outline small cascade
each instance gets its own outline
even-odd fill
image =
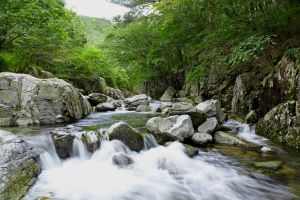
[[[72,157],[78,157],[83,160],[88,158],[89,157],[89,153],[86,148],[86,147],[82,141],[82,140],[75,138],[74,143],[73,141],[72,153]]]
[[[158,145],[153,135],[151,134],[147,134],[147,135],[144,139],[144,148],[145,150],[149,150],[149,149],[157,147]]]
[[[40,160],[41,168],[44,170],[48,170],[53,168],[60,167],[62,164],[62,162],[58,156],[55,151],[50,150],[49,152],[49,150],[45,152],[40,155]]]

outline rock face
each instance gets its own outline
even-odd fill
[[[63,159],[69,158],[71,156],[73,143],[75,138],[75,136],[71,134],[66,134],[63,132],[53,132],[51,136],[53,140],[54,145],[58,156]]]
[[[195,109],[204,113],[209,117],[216,117],[220,123],[224,122],[224,121],[226,117],[221,107],[221,104],[219,100],[218,100],[210,99],[212,100],[208,100],[199,104],[194,108],[197,108]]]
[[[191,139],[194,144],[201,146],[206,146],[207,144],[212,142],[213,138],[210,134],[204,133],[195,133],[192,137]]]
[[[124,102],[125,104],[129,111],[130,110],[136,110],[139,105],[149,105],[150,97],[148,97],[148,96],[144,94],[139,94],[141,95],[136,95],[128,98],[124,100]]]
[[[31,76],[23,74],[8,73],[0,73],[0,102],[1,106],[0,113],[0,124],[5,125],[18,125],[41,124],[48,124],[73,122],[80,119],[90,112],[87,103],[79,92],[70,84],[62,80],[54,78],[55,79],[38,79]],[[6,113],[4,119],[3,116],[4,112]]]
[[[98,104],[106,102],[108,99],[106,95],[99,93],[93,93],[88,96],[89,97],[88,100],[92,106],[97,106]]]
[[[82,140],[84,144],[85,144],[88,151],[92,153],[93,153],[100,147],[101,141],[101,137],[99,133],[100,132],[92,131],[86,131],[88,132],[84,132],[82,136]]]
[[[209,118],[203,123],[203,124],[198,127],[198,132],[203,133],[212,134],[217,130],[219,126],[217,118],[213,117]]]
[[[144,141],[142,135],[135,129],[130,126],[126,123],[124,122],[119,122],[115,124],[114,124],[108,129],[106,133],[110,140],[112,140],[116,139],[121,141],[132,150],[135,151],[139,151],[143,149],[144,147]]]
[[[0,193],[0,199],[6,200],[16,200],[21,198],[26,193],[29,188],[35,181],[40,172],[40,168],[36,161],[39,154],[33,147],[19,137],[16,136],[12,133],[0,130]]]
[[[153,134],[159,144],[162,144],[168,141],[172,141],[176,140],[183,141],[188,138],[192,137],[194,133],[194,131],[191,119],[188,115],[184,115],[180,116],[173,116],[168,118],[156,117],[149,119],[147,123],[146,124],[146,128],[149,132]]]
[[[161,98],[160,99],[161,101],[165,101],[169,102],[167,101],[172,101],[176,94],[176,90],[172,87],[169,87],[165,92]]]
[[[294,101],[287,101],[287,102],[280,104],[267,113],[258,123],[256,129],[258,134],[266,136],[271,139],[279,143],[281,143],[297,149],[300,149],[299,135],[300,131],[299,120],[297,112],[296,113],[298,102]]]
[[[174,103],[168,111],[169,115],[188,115],[191,117],[193,124],[194,127],[196,128],[200,125],[206,120],[207,116],[204,112],[197,110],[193,105],[193,104],[185,102],[177,102],[179,103]]]

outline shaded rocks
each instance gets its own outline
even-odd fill
[[[203,133],[212,134],[217,130],[219,126],[217,118],[213,117],[209,118],[204,122],[204,123],[199,126],[197,130],[199,131],[197,132]]]
[[[101,143],[101,139],[102,139],[99,133],[100,132],[94,131],[88,131],[83,133],[81,138],[86,147],[88,151],[92,153],[96,151],[99,147],[100,148]]]
[[[126,155],[122,153],[121,153],[114,155],[112,158],[112,160],[113,164],[114,164],[122,168],[123,167],[129,166],[129,165],[133,164],[134,160],[133,162],[133,159]]]
[[[226,118],[226,116],[221,107],[221,104],[219,100],[215,100],[211,99],[204,102],[200,103],[194,108],[197,108],[195,109],[204,113],[209,117],[216,117],[220,123],[224,122]]]
[[[0,119],[2,125],[18,125],[41,124],[45,124],[64,123],[77,121],[89,113],[89,108],[78,90],[68,83],[60,79],[53,78],[49,79],[39,79],[29,75],[3,72],[4,73],[0,73],[0,104],[10,107],[9,109],[5,109],[6,115]],[[3,114],[3,105],[1,109]]]
[[[161,101],[165,101],[169,102],[172,101],[176,94],[176,90],[172,87],[168,87],[168,88],[160,99]]]
[[[255,110],[252,110],[247,114],[245,119],[246,123],[250,124],[254,124],[258,121],[258,117]]]
[[[144,142],[143,137],[138,131],[127,124],[128,123],[123,122],[119,122],[115,124],[114,124],[106,131],[106,135],[108,136],[110,140],[112,140],[116,139],[121,141],[132,150],[135,151],[139,151],[143,149],[144,147]]]
[[[65,159],[70,157],[72,153],[72,148],[75,137],[74,135],[70,134],[66,134],[65,132],[55,131],[51,133],[51,138],[52,136],[53,141],[57,154],[60,158]]]
[[[19,199],[26,194],[30,186],[33,185],[37,177],[41,171],[39,166],[36,160],[40,152],[36,150],[28,143],[23,140],[19,137],[9,132],[0,130],[0,193],[0,199]]]
[[[108,90],[107,95],[115,100],[124,100],[124,96],[121,90],[114,88],[108,87]]]
[[[149,105],[149,102],[151,98],[148,96],[144,94],[139,94],[141,95],[136,95],[128,98],[124,100],[125,105],[128,109],[129,110],[136,110],[139,105]]]
[[[205,146],[213,141],[213,139],[212,135],[205,133],[195,133],[192,137],[191,139],[194,144],[198,146]]]
[[[192,137],[194,133],[193,125],[191,119],[188,115],[183,115],[181,116],[173,116],[168,118],[156,117],[149,119],[146,124],[146,128],[149,132],[153,134],[159,144],[161,144],[167,141],[172,141],[176,140],[183,141],[188,138]]]
[[[108,99],[106,95],[99,93],[93,93],[88,96],[89,97],[88,100],[92,106],[96,106],[101,103],[105,103]]]

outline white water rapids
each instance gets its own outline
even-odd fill
[[[153,137],[148,137],[144,144],[148,147],[139,153],[130,151],[126,146],[119,141],[103,141],[99,150],[92,154],[87,152],[82,142],[76,139],[73,145],[73,151],[72,158],[61,161],[51,147],[50,149],[41,155],[40,159],[43,169],[36,183],[30,190],[24,200],[32,200],[37,199],[42,196],[51,198],[54,200],[255,200],[269,200],[273,199],[279,200],[290,199],[291,196],[287,188],[264,176],[250,173],[240,167],[236,160],[219,154],[214,152],[209,152],[199,151],[199,155],[191,159],[184,152],[184,146],[176,141],[167,147],[161,146],[157,146]],[[123,153],[133,159],[133,164],[126,167],[122,168],[113,164],[112,159],[113,155]]]

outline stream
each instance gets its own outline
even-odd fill
[[[22,135],[27,141],[46,150],[40,157],[39,161],[42,167],[42,172],[23,200],[49,199],[58,200],[242,200],[293,200],[300,199],[300,174],[299,170],[300,164],[300,154],[271,143],[265,138],[255,135],[255,127],[250,127],[246,124],[241,124],[230,119],[227,123],[235,123],[240,126],[238,135],[251,142],[272,146],[276,153],[267,154],[235,147],[216,145],[200,149],[197,156],[190,158],[184,153],[184,146],[176,141],[167,147],[157,145],[153,137],[148,137],[145,141],[145,149],[138,153],[132,151],[119,141],[103,141],[100,148],[92,154],[87,151],[81,140],[75,139],[73,144],[72,157],[66,160],[61,160],[57,155],[52,142],[49,136],[49,132],[58,127],[45,127],[37,126],[22,128],[10,128],[9,131]],[[157,115],[153,113],[138,113],[121,110],[107,113],[94,113],[78,122],[72,125],[88,130],[104,130],[114,123],[120,121],[125,121],[130,125],[142,130],[149,118]],[[279,160],[284,163],[280,169],[276,171],[257,169],[252,164],[257,161],[272,161]],[[122,168],[112,163],[112,157],[117,154],[124,154],[132,158],[133,164]]]

